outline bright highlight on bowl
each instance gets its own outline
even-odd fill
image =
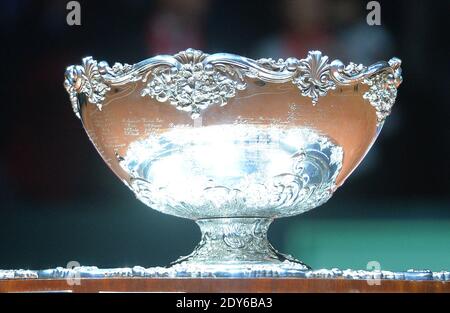
[[[202,239],[191,255],[179,259],[172,264],[178,276],[223,276],[227,277],[272,276],[292,276],[309,267],[291,256],[277,252],[268,242],[267,231],[273,219],[300,214],[327,202],[362,160],[376,139],[395,101],[401,80],[401,62],[397,58],[367,66],[353,63],[345,65],[338,60],[331,61],[319,51],[312,51],[303,59],[292,58],[275,60],[269,58],[257,60],[225,53],[207,54],[197,50],[189,49],[174,55],[158,55],[133,65],[117,63],[111,66],[88,57],[80,65],[70,66],[66,72],[65,86],[70,96],[72,107],[97,150],[110,168],[141,201],[151,208],[167,214],[195,220],[202,231]]]

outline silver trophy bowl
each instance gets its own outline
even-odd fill
[[[285,60],[262,59],[256,60],[232,54],[221,53],[209,55],[197,50],[189,49],[174,55],[159,55],[133,65],[116,63],[112,66],[89,57],[83,59],[82,64],[68,67],[65,76],[65,84],[75,113],[80,119],[89,137],[108,166],[141,201],[151,208],[167,214],[195,220],[202,231],[201,241],[191,254],[174,262],[170,267],[180,276],[271,276],[290,276],[310,268],[290,255],[280,254],[266,239],[270,223],[276,218],[292,216],[308,211],[326,202],[357,166],[373,144],[393,106],[401,79],[400,60],[396,58],[368,66],[352,63],[345,65],[339,60],[331,61],[319,51],[310,51],[305,59],[289,58]]]

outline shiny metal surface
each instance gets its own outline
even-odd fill
[[[202,229],[202,241],[194,252],[174,265],[179,271],[228,272],[243,273],[245,268],[277,266],[280,273],[308,269],[303,263],[275,252],[267,240],[267,229],[273,218],[300,214],[326,202],[357,166],[373,144],[394,104],[401,78],[400,60],[396,58],[368,66],[352,63],[345,65],[338,60],[331,61],[319,51],[312,51],[303,59],[289,58],[285,60],[260,59],[256,60],[225,53],[209,55],[197,50],[189,49],[173,56],[160,55],[133,65],[116,63],[112,66],[89,57],[84,59],[82,64],[67,68],[65,83],[74,110],[101,156],[118,177],[136,194],[137,198],[150,207],[161,212],[196,220]]]
[[[154,277],[243,277],[250,278],[255,277],[288,277],[311,278],[334,278],[338,279],[342,278],[360,280],[392,280],[433,281],[442,281],[446,282],[450,281],[450,271],[411,270],[405,271],[394,271],[376,270],[372,271],[347,269],[343,270],[337,268],[329,269],[305,270],[296,270],[292,269],[284,271],[280,271],[281,266],[262,265],[258,265],[240,272],[227,271],[215,272],[195,271],[186,271],[177,267],[166,268],[162,267],[145,268],[141,266],[128,267],[124,268],[111,268],[103,269],[93,266],[83,266],[70,269],[61,267],[49,269],[37,270],[0,270],[0,279],[4,280],[13,279],[64,279],[73,280],[79,278],[87,278]]]

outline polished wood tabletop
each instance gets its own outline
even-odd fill
[[[201,293],[218,292],[253,293],[270,293],[274,292],[283,293],[333,293],[386,292],[390,293],[403,292],[423,292],[428,293],[443,292],[450,293],[450,282],[434,281],[382,280],[378,282],[362,280],[353,280],[341,278],[329,279],[281,278],[260,278],[244,279],[222,278],[91,278],[82,278],[77,281],[61,279],[20,279],[0,280],[0,292],[88,292],[92,293],[103,292],[197,292]]]

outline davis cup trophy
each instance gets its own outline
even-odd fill
[[[65,76],[65,84],[74,110],[99,153],[111,169],[135,194],[137,198],[151,208],[164,213],[195,220],[202,231],[201,241],[191,254],[174,262],[169,269],[177,276],[217,276],[221,277],[288,276],[309,269],[307,265],[274,249],[266,238],[269,225],[276,218],[287,217],[303,213],[325,203],[359,164],[374,142],[393,106],[401,79],[400,60],[396,58],[368,66],[352,63],[345,65],[339,60],[331,61],[319,51],[312,51],[303,59],[289,58],[285,60],[262,59],[256,60],[227,53],[207,54],[197,50],[189,49],[174,55],[159,55],[133,65],[116,63],[112,66],[89,57],[83,59],[82,64],[68,67]]]

